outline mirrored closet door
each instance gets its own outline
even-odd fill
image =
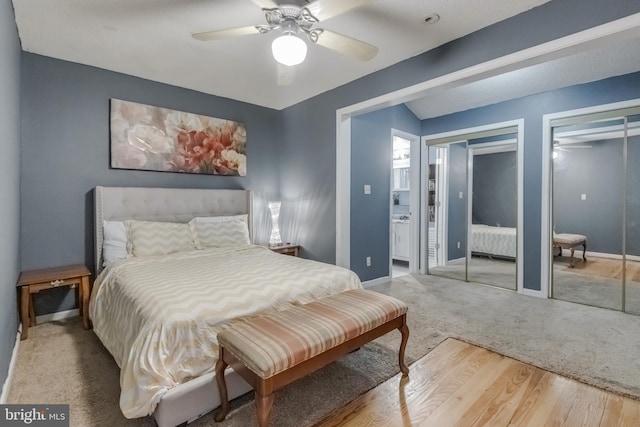
[[[479,283],[513,290],[517,289],[518,170],[517,153],[517,126],[479,131],[427,138],[428,150],[428,180],[426,184],[428,245],[427,274]]]
[[[626,219],[626,240],[625,299],[625,312],[640,315],[640,114],[627,116],[627,174],[626,189],[627,195],[626,202],[627,206]]]
[[[552,259],[552,297],[588,305],[640,314],[640,223],[640,121],[637,109],[627,109],[556,120],[552,122]]]

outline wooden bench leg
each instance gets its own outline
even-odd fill
[[[265,396],[259,395],[257,391],[255,394],[255,402],[257,413],[258,423],[259,427],[268,427],[269,421],[274,399],[274,395],[275,394],[271,393]]]
[[[220,422],[224,420],[228,412],[228,399],[226,383],[225,377],[224,375],[227,364],[224,360],[224,348],[220,346],[220,351],[218,361],[216,362],[215,371],[216,379],[220,397],[220,407],[216,414],[214,418],[216,422]]]
[[[405,363],[404,359],[405,351],[409,335],[409,331],[408,327],[406,323],[406,313],[402,317],[402,324],[399,329],[401,333],[402,337],[399,353],[399,363],[400,369],[403,374],[402,376],[405,377],[409,375],[409,370]]]

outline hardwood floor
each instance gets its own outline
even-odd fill
[[[640,426],[640,401],[627,398],[581,383],[457,340],[449,338],[425,356],[411,365],[409,378],[404,380],[398,375],[358,398],[321,423],[316,427],[347,426],[417,426],[421,427],[514,426]]]
[[[622,279],[622,260],[589,256],[587,262],[582,262],[580,257],[577,257],[573,268],[569,268],[569,257],[558,257],[554,259],[554,266],[565,269],[564,271],[580,274],[609,278]],[[640,262],[636,261],[626,260],[626,277],[628,281],[640,282]]]

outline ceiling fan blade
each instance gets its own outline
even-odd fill
[[[368,61],[376,56],[378,51],[377,47],[356,39],[337,33],[327,30],[322,30],[322,32],[317,39],[316,44],[356,58],[364,61]]]
[[[306,7],[312,15],[320,21],[328,19],[346,12],[352,9],[362,5],[370,1],[371,0],[317,0],[306,6]]]
[[[196,33],[192,34],[192,38],[202,41],[210,41],[253,34],[257,34],[260,32],[256,26],[248,26],[246,27],[242,27],[234,28],[223,30],[219,30],[204,32]]]

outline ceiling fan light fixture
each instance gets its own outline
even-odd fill
[[[291,33],[285,33],[275,39],[272,43],[272,52],[276,61],[287,66],[293,66],[302,63],[306,57],[307,49],[307,45],[303,40]]]

